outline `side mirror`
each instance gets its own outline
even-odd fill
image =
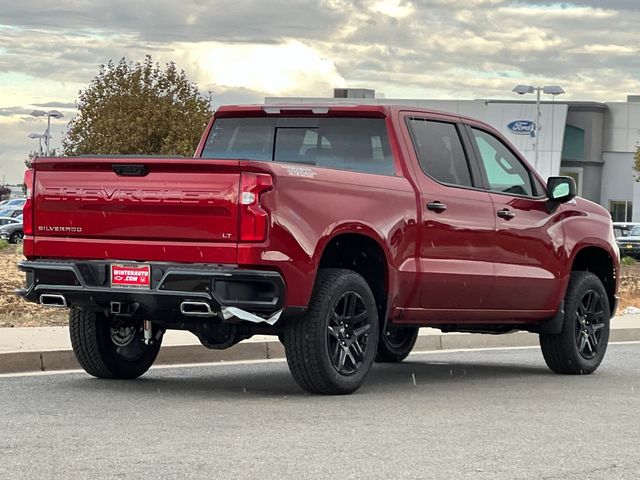
[[[560,176],[556,177],[549,177],[547,184],[547,196],[552,202],[563,203],[568,202],[576,196],[576,186],[575,181],[572,177],[564,176]]]

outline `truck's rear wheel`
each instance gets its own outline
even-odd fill
[[[147,345],[142,341],[143,337],[142,322],[91,312],[72,309],[70,313],[70,334],[72,347],[76,358],[86,372],[98,378],[119,379],[129,379],[139,377],[149,369],[157,357],[162,339],[161,335],[155,335],[153,345]]]
[[[417,339],[419,330],[418,327],[389,327],[382,334],[379,340],[376,359],[377,362],[401,362],[409,355],[415,344]]]
[[[610,329],[610,310],[607,294],[599,278],[592,273],[583,271],[574,271],[571,276],[565,300],[565,315],[562,330],[559,334],[540,334],[540,344],[544,358],[550,369],[557,373],[568,374],[589,374],[595,371],[603,360],[607,347]]]
[[[343,269],[322,269],[319,273],[307,314],[304,318],[291,321],[285,330],[283,338],[289,367],[294,378],[299,385],[308,392],[324,394],[345,394],[352,393],[362,385],[375,358],[378,339],[378,320],[376,304],[372,292],[365,280],[358,274],[352,271]]]

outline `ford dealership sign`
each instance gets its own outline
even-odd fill
[[[517,135],[530,135],[531,137],[535,137],[536,133],[535,131],[536,129],[534,121],[524,120],[517,120],[508,124],[507,127],[511,132]]]

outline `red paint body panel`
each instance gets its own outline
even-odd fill
[[[119,176],[113,170],[113,165],[136,163],[130,159],[97,158],[93,159],[46,159],[37,162],[34,195],[36,206],[34,225],[36,234],[47,237],[86,238],[125,240],[146,240],[201,242],[235,242],[237,235],[237,210],[239,179],[238,162],[183,159],[145,159],[144,164],[149,172],[144,176]]]
[[[276,180],[273,190],[264,195],[262,204],[271,214],[271,225],[268,241],[263,245],[239,244],[238,265],[248,268],[272,268],[282,272],[287,286],[287,304],[292,305],[308,305],[318,265],[326,244],[334,237],[342,233],[359,233],[371,237],[381,245],[387,257],[389,272],[389,293],[392,301],[404,304],[410,301],[410,289],[403,288],[415,284],[415,273],[416,221],[416,208],[415,193],[406,179],[402,178],[318,168],[314,168],[315,177],[307,178],[287,174],[287,165],[261,162],[243,162],[242,169],[270,172]],[[377,198],[384,198],[382,205]]]
[[[406,146],[405,157],[408,170],[414,177],[420,200],[418,207],[420,213],[418,263],[419,267],[420,303],[415,306],[405,304],[404,307],[421,307],[415,313],[422,311],[423,316],[433,318],[428,312],[433,311],[436,317],[443,311],[461,312],[486,308],[492,297],[494,275],[493,266],[494,248],[492,244],[495,228],[495,217],[489,193],[481,190],[457,188],[442,184],[427,176],[422,170],[405,122],[406,114],[399,117],[398,129]],[[428,202],[440,202],[447,206],[444,212],[434,212],[425,208]],[[433,113],[423,117],[435,120],[456,121],[455,117]]]
[[[611,222],[610,214],[605,208],[581,198],[576,198],[574,205],[564,205],[560,206],[564,218],[562,223],[565,236],[565,242],[564,246],[565,254],[571,264],[582,249],[590,247],[595,247],[606,251],[611,257],[615,259],[614,264],[616,279],[620,279],[619,252]],[[618,291],[619,282],[616,282],[616,295]],[[568,283],[568,275],[564,284]]]
[[[426,325],[444,323],[535,322],[553,315],[564,296],[573,260],[581,248],[595,245],[609,254],[618,270],[618,254],[607,211],[580,198],[548,214],[545,200],[491,194],[485,190],[448,187],[422,173],[402,116],[408,111],[449,121],[480,125],[502,138],[494,129],[471,120],[432,111],[385,106],[329,106],[329,116],[385,117],[396,171],[395,177],[302,165],[302,172],[293,164],[239,160],[199,159],[216,117],[267,116],[261,106],[221,107],[206,129],[193,159],[135,158],[39,158],[35,161],[34,235],[25,237],[24,252],[29,259],[96,259],[231,264],[247,269],[280,271],[286,285],[285,306],[305,307],[309,302],[320,260],[327,244],[337,235],[348,233],[365,235],[376,241],[385,253],[388,269],[386,284],[392,322]],[[267,240],[261,243],[238,242],[240,173],[245,172],[267,173],[273,177],[273,188],[261,195],[260,206],[270,214]],[[119,164],[143,164],[149,173],[141,177],[116,176],[111,166]],[[308,107],[281,107],[284,115],[313,115]],[[495,212],[507,205],[518,214],[508,221],[495,217]],[[436,213],[426,209],[426,203],[437,200],[447,204],[446,212]]]
[[[521,309],[554,312],[564,295],[563,285],[566,267],[569,263],[564,247],[564,233],[562,227],[563,213],[559,210],[551,214],[546,211],[546,199],[535,200],[491,193],[495,211],[508,208],[515,213],[515,217],[508,220],[497,217],[495,244],[496,248],[495,269],[495,294],[491,308],[497,309],[516,310]]]

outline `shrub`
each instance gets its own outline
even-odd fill
[[[626,266],[632,266],[636,264],[637,262],[635,258],[627,256],[621,258],[621,265]]]

